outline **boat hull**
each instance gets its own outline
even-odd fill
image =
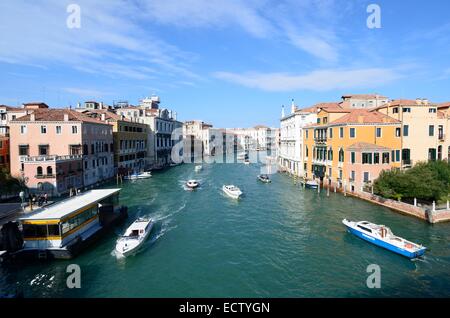
[[[420,257],[421,256],[425,253],[425,248],[415,252],[411,252],[400,248],[387,242],[381,240],[366,234],[351,227],[347,225],[346,226],[349,232],[358,237],[377,246],[381,247],[390,251],[411,259]]]
[[[123,245],[118,243],[116,245],[115,252],[125,257],[135,254],[142,246],[149,236],[153,227],[152,223],[150,227],[148,230],[142,238],[134,240],[130,240],[129,244],[133,244],[133,246],[132,246],[126,250],[122,249]]]

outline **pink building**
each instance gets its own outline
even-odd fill
[[[390,162],[393,149],[378,145],[364,142],[358,142],[353,144],[346,149],[345,157],[349,159],[349,160],[345,162],[345,170],[348,171],[349,178],[348,182],[349,186],[348,190],[352,192],[359,192],[365,186],[370,187],[375,179],[377,179],[381,171],[393,169],[394,167]]]
[[[16,176],[25,178],[30,189],[55,195],[59,195],[67,192],[73,187],[79,188],[95,185],[114,176],[113,147],[112,126],[74,111],[65,109],[36,109],[31,113],[10,121],[10,152],[11,174]]]

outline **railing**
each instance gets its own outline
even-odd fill
[[[82,159],[82,155],[67,155],[63,156],[20,156],[20,161],[25,163],[30,162],[37,162],[56,161],[73,160]]]
[[[54,174],[44,174],[40,175],[36,175],[34,176],[38,179],[47,179],[54,178],[57,176]]]

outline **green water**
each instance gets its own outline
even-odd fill
[[[204,165],[203,171],[195,174],[193,165],[186,164],[155,174],[151,179],[124,183],[120,201],[129,207],[130,218],[124,224],[74,260],[37,263],[25,266],[0,265],[0,291],[4,292],[16,288],[23,290],[25,297],[368,297],[411,297],[450,296],[450,224],[429,225],[424,222],[360,200],[333,193],[328,197],[323,193],[297,187],[287,175],[274,174],[272,184],[262,184],[255,179],[260,170],[258,165],[226,164]],[[412,261],[365,242],[347,233],[341,222],[343,218],[372,221],[390,226],[395,234],[425,245],[430,249],[423,260]],[[113,252],[117,236],[138,216],[151,216],[157,221],[150,238],[138,254],[125,259],[117,259]],[[81,267],[81,289],[66,288],[66,266],[73,262]],[[378,264],[381,269],[381,289],[366,288],[367,267],[371,264]],[[244,191],[245,196],[238,202],[222,194],[221,185],[233,182]],[[183,181],[197,177],[201,182],[201,188],[193,192],[183,190]]]

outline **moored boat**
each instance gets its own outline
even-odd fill
[[[383,225],[379,225],[366,221],[361,221],[357,222],[344,219],[342,222],[347,228],[349,232],[366,241],[411,259],[417,258],[421,256],[425,253],[426,247],[409,241],[394,235],[389,227]]]
[[[261,174],[257,176],[257,179],[262,182],[265,183],[270,183],[271,181],[271,180],[267,174]]]
[[[222,190],[229,196],[234,199],[239,199],[243,193],[242,192],[239,188],[233,185],[223,185]]]
[[[308,188],[313,189],[317,189],[319,185],[319,183],[315,180],[309,180],[307,181],[306,182],[305,187]]]
[[[145,179],[150,178],[152,177],[151,172],[143,172],[139,173],[135,173],[128,175],[123,178],[126,180],[132,180]]]
[[[127,229],[125,233],[122,237],[117,240],[115,249],[120,255],[127,256],[137,251],[142,245],[146,239],[149,235],[153,226],[153,220],[146,218],[139,218],[132,223]]]

